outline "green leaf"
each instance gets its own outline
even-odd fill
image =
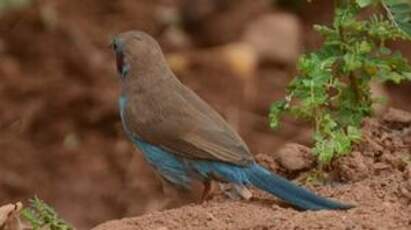
[[[286,100],[281,100],[274,102],[271,106],[269,116],[270,127],[273,129],[277,128],[279,125],[279,120],[281,115],[284,111],[286,108],[287,104]]]
[[[334,139],[333,137],[334,147],[335,148],[334,150],[337,155],[342,155],[348,153],[351,149],[351,141],[347,135],[343,132],[340,129],[338,132],[337,130]]]
[[[360,68],[362,66],[362,62],[359,56],[355,54],[351,53],[346,53],[343,58],[345,62],[344,70],[347,72],[350,72]]]
[[[390,72],[386,77],[386,79],[391,81],[397,84],[398,84],[402,81],[405,80],[405,76],[402,75],[396,72]]]
[[[66,224],[64,220],[60,218],[53,208],[52,208],[44,202],[35,196],[34,198],[30,200],[31,206],[28,208],[23,209],[22,214],[23,218],[24,218],[30,223],[33,230],[38,230],[45,229],[46,225],[48,228],[46,229],[59,230],[71,230],[74,228]]]
[[[362,53],[369,53],[372,49],[373,48],[370,42],[365,41],[361,41],[359,45],[359,52]]]
[[[384,0],[383,3],[388,15],[390,19],[396,27],[402,31],[407,35],[410,40],[411,38],[411,5],[410,1],[404,0]]]
[[[361,141],[361,135],[362,137],[361,130],[359,128],[352,126],[348,126],[347,130],[347,134],[350,139],[355,142],[359,141],[360,139]]]
[[[356,0],[356,4],[357,3],[359,7],[363,8],[368,6],[376,2],[374,1],[376,0]]]

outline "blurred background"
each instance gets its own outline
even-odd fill
[[[214,107],[234,126],[249,145],[253,153],[274,153],[288,141],[310,145],[310,130],[303,124],[286,118],[280,129],[275,131],[269,130],[267,116],[271,102],[284,96],[286,86],[295,72],[295,63],[299,54],[320,47],[321,39],[312,29],[313,23],[331,23],[333,7],[332,1],[320,0],[309,3],[303,0],[284,1],[262,0],[79,0],[0,0],[0,204],[18,201],[37,195],[56,208],[65,219],[80,229],[85,229],[109,219],[138,215],[150,211],[173,207],[189,202],[198,197],[189,195],[180,197],[165,194],[159,181],[124,135],[118,114],[117,101],[119,90],[113,55],[108,45],[115,34],[129,30],[144,30],[158,39],[172,68],[178,77]],[[409,94],[411,87],[410,83],[397,86],[375,84],[374,93],[388,96],[388,105],[411,111]],[[411,48],[409,44],[391,44],[411,58]]]

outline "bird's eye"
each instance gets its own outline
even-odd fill
[[[126,62],[125,61],[124,50],[124,46],[123,41],[117,38],[113,38],[111,45],[115,52],[116,62],[117,71],[119,72],[120,76],[124,77],[127,75],[128,71],[128,66]]]

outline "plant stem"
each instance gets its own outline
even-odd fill
[[[359,103],[361,99],[360,96],[360,91],[358,87],[358,84],[357,79],[352,71],[351,73],[350,71],[349,77],[351,88],[353,89],[356,99],[357,103]]]
[[[351,70],[348,77],[349,77],[351,88],[353,89],[356,99],[357,102],[361,101],[360,100],[360,91],[358,87],[358,83],[356,78],[353,72]],[[345,45],[345,39],[344,30],[342,26],[340,25],[339,24],[338,28],[340,39],[343,45],[344,43]],[[342,47],[343,50],[346,50],[346,48]]]
[[[380,1],[380,3],[383,8],[386,12],[386,14],[388,18],[391,22],[394,25],[398,28],[400,27],[397,22],[396,22],[394,17],[391,11],[388,7],[384,2],[385,1]]]

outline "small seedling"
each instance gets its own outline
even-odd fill
[[[307,174],[302,177],[300,181],[304,184],[307,185],[307,184],[312,185],[321,185],[325,184],[328,180],[329,175],[324,171],[316,168],[314,168],[308,172],[307,173]]]
[[[30,224],[33,230],[43,230],[47,229],[52,230],[74,230],[74,228],[69,225],[62,219],[58,215],[55,210],[48,205],[37,197],[30,200],[30,207],[23,209],[21,216]]]
[[[334,158],[350,152],[352,145],[361,139],[360,127],[364,118],[373,115],[372,105],[381,99],[372,97],[370,90],[370,81],[391,81],[397,83],[407,80],[411,80],[411,68],[406,59],[399,52],[395,52],[385,46],[388,40],[411,40],[411,7],[409,1],[393,0],[342,0],[335,2],[335,14],[332,26],[315,25],[314,29],[324,37],[324,43],[319,50],[303,55],[299,59],[297,66],[298,74],[289,85],[285,99],[274,102],[271,107],[269,116],[271,128],[278,127],[280,118],[284,113],[288,113],[295,117],[311,121],[314,127],[314,138],[315,143],[313,151],[322,165],[329,164]],[[374,14],[366,17],[362,13],[366,7]]]

